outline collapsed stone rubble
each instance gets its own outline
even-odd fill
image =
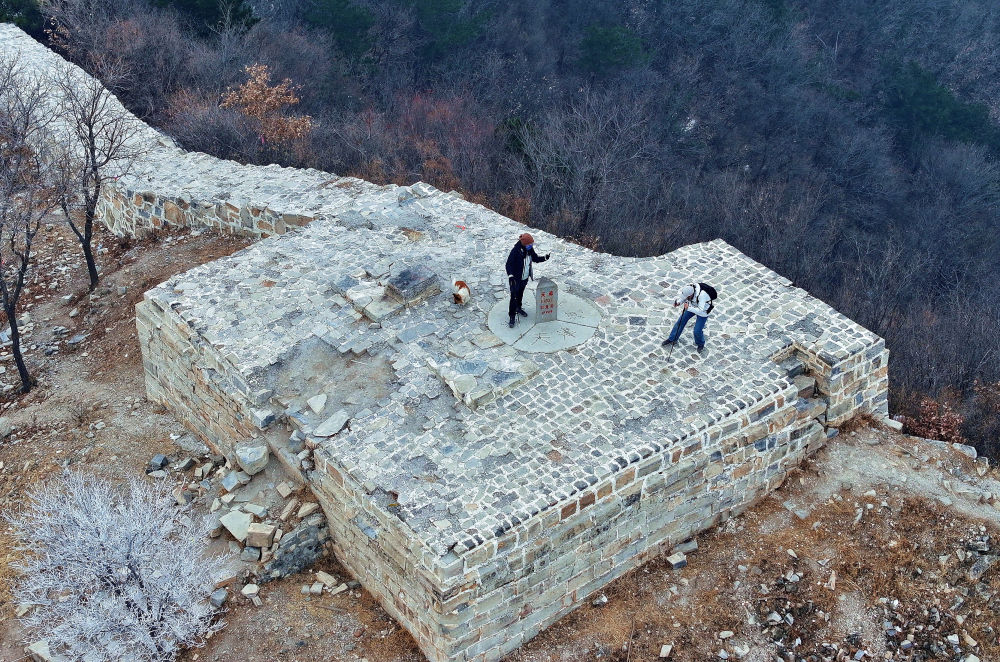
[[[240,560],[231,565],[225,577],[221,577],[211,596],[213,603],[223,604],[230,596],[227,589],[238,583],[257,586],[307,570],[330,553],[330,533],[325,518],[314,501],[302,501],[310,497],[303,492],[302,485],[288,479],[285,470],[272,461],[257,469],[252,476],[243,471],[243,465],[216,454],[192,456],[182,450],[175,459],[159,453],[150,460],[147,471],[150,478],[174,483],[173,495],[179,506],[192,506],[196,512],[208,513],[211,520],[210,535],[226,542],[231,558]],[[240,594],[251,600],[259,595],[259,588],[247,592],[240,588]],[[176,435],[180,441],[185,435]]]

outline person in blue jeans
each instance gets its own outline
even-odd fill
[[[699,353],[703,352],[705,346],[704,329],[707,318],[714,307],[713,301],[718,297],[714,288],[703,283],[684,285],[679,291],[674,303],[674,307],[683,306],[683,310],[680,317],[675,323],[669,336],[661,345],[666,346],[676,342],[688,322],[692,317],[696,317],[693,333],[696,346]]]

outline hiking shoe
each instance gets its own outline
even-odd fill
[[[676,342],[677,341],[672,340],[668,339],[666,339],[662,342],[661,346],[667,346]]]
[[[508,324],[509,328],[514,328],[516,321],[515,317],[511,317]]]
[[[529,315],[528,314],[523,308],[519,308],[517,312],[519,315],[527,317]]]

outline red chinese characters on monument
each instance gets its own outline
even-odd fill
[[[538,282],[536,293],[536,312],[535,323],[541,323],[557,320],[558,298],[558,287],[555,282],[547,278],[541,278]]]

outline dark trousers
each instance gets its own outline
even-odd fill
[[[681,333],[689,320],[697,315],[685,309],[673,327],[668,339],[669,341],[674,342],[678,339]],[[697,316],[694,328],[694,337],[696,346],[700,348],[705,345],[705,340],[703,330],[708,317]]]
[[[517,314],[518,310],[522,308],[522,303],[523,297],[528,281],[515,278],[508,278],[511,292],[511,297],[509,307],[509,314],[510,318],[514,318]]]

